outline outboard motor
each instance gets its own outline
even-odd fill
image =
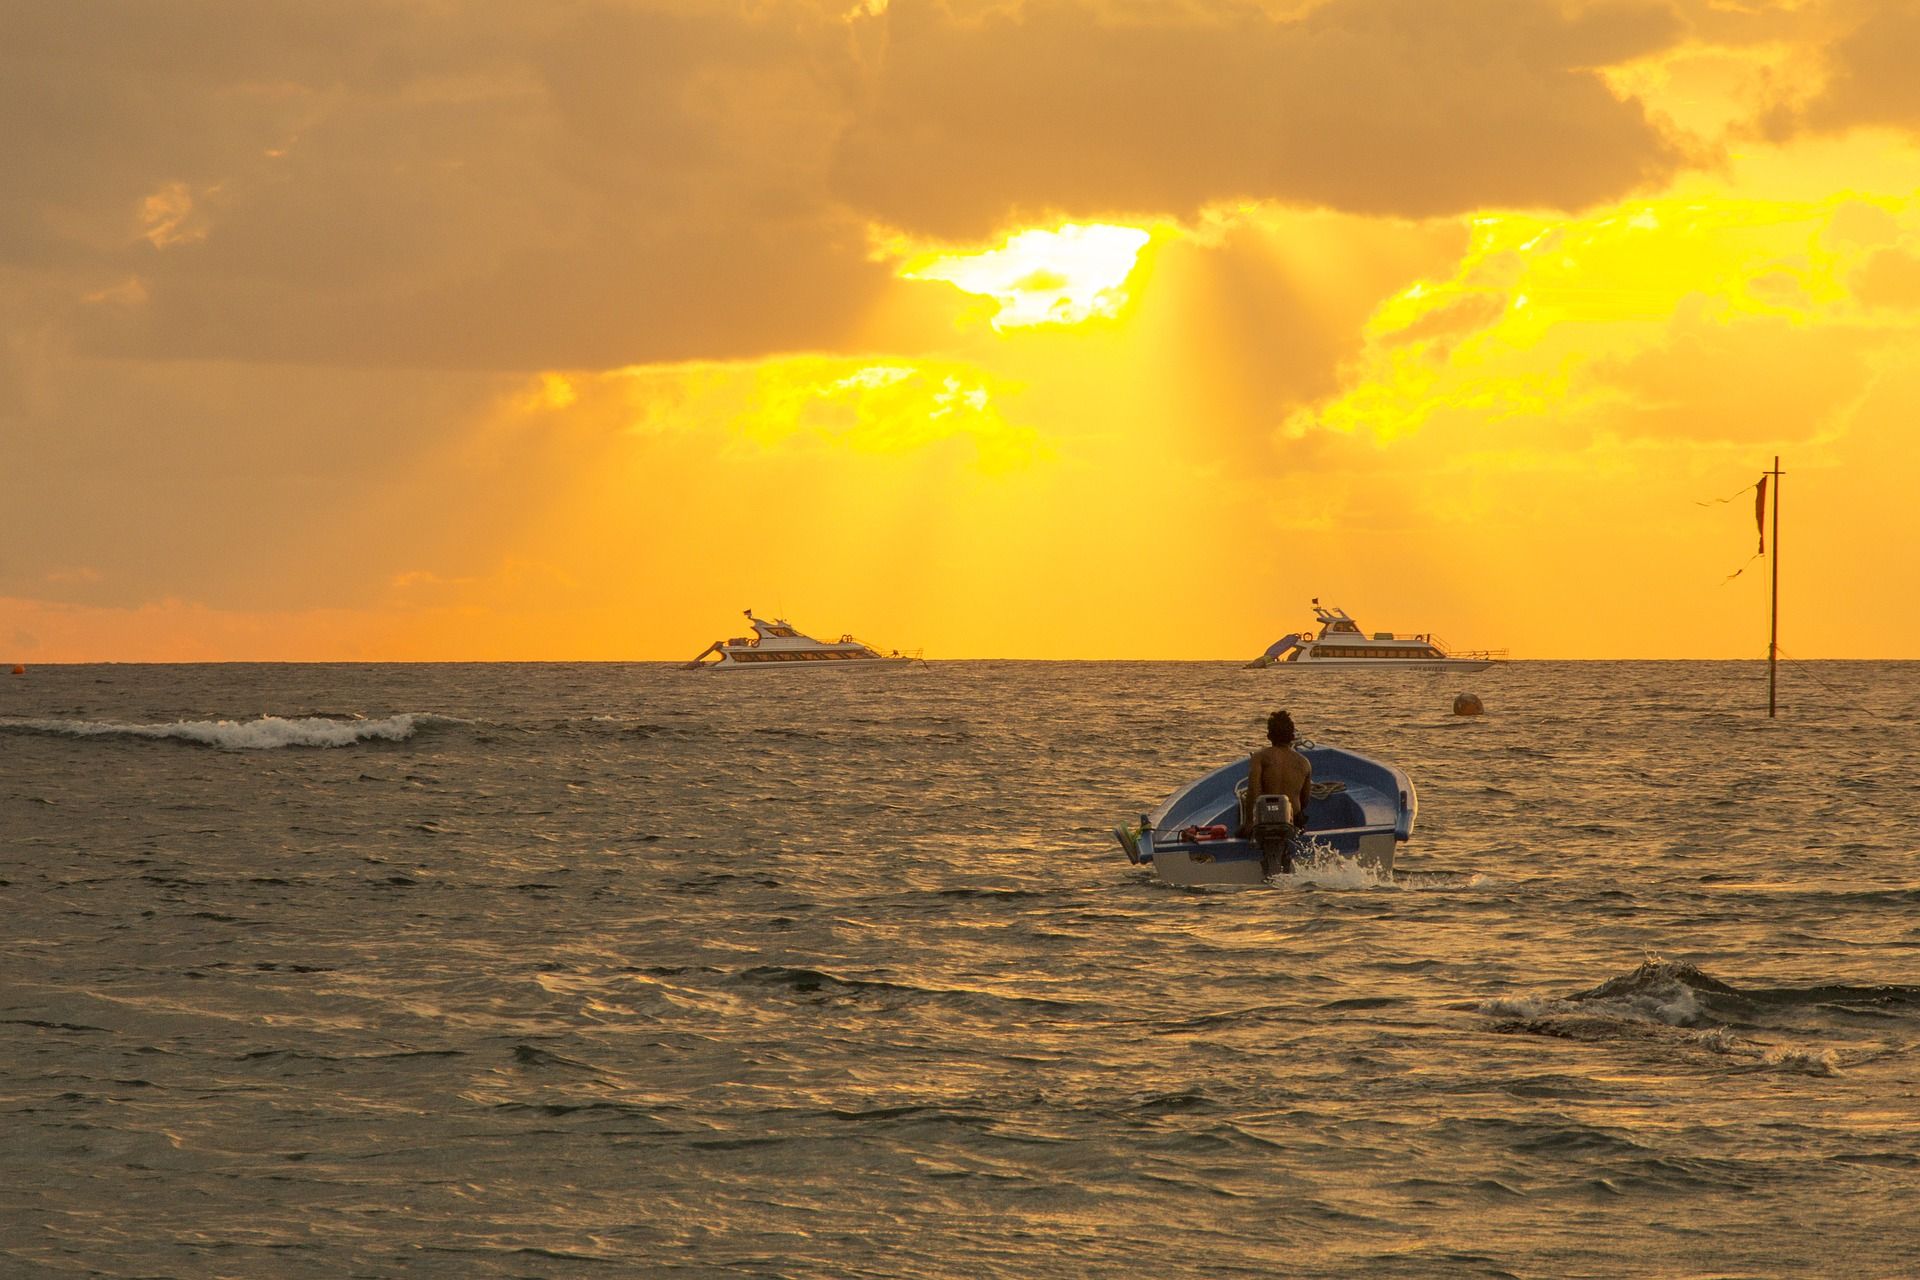
[[[1271,874],[1276,866],[1283,873],[1290,874],[1293,870],[1292,844],[1299,831],[1294,821],[1292,801],[1287,796],[1267,794],[1257,797],[1251,806],[1251,836],[1261,849],[1263,874]]]

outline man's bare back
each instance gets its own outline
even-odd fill
[[[1304,756],[1290,746],[1272,745],[1256,751],[1251,758],[1248,787],[1242,810],[1242,827],[1247,826],[1253,800],[1262,795],[1283,795],[1291,801],[1296,825],[1304,823],[1311,779],[1311,766]]]

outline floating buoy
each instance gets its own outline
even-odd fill
[[[1477,716],[1483,714],[1484,710],[1482,702],[1476,695],[1469,693],[1464,693],[1456,696],[1453,703],[1453,713],[1458,716]]]
[[[26,673],[26,669],[24,665],[20,664],[14,664],[11,669],[11,674],[15,676],[21,676]]]

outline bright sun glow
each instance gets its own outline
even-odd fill
[[[1816,331],[1848,334],[1845,344],[1863,352],[1875,345],[1874,326],[1890,323],[1872,311],[1877,266],[1903,260],[1920,216],[1920,200],[1844,192],[1809,201],[1681,191],[1572,218],[1511,214],[1479,216],[1453,279],[1421,279],[1379,305],[1366,326],[1363,353],[1348,365],[1348,386],[1333,400],[1293,410],[1286,433],[1297,440],[1318,426],[1396,440],[1447,414],[1474,414],[1483,424],[1514,417],[1569,419],[1579,414],[1606,414],[1614,433],[1684,400],[1681,377],[1655,378],[1658,353],[1678,345],[1697,376],[1707,351],[1775,332],[1797,352],[1792,360],[1756,363],[1763,370],[1793,369],[1793,380],[1810,380]],[[1717,418],[1719,412],[1696,406],[1693,427],[1666,422],[1661,437],[1681,441]],[[1846,228],[1862,223],[1885,226],[1856,242]]]
[[[1127,300],[1123,287],[1150,235],[1135,227],[1067,224],[1054,231],[1028,230],[1011,236],[1002,247],[977,253],[936,256],[909,262],[901,272],[903,278],[946,281],[969,293],[991,297],[1000,303],[993,324],[996,329],[1047,324],[1073,324],[1098,316],[1115,316]]]

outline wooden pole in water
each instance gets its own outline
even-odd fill
[[[1778,653],[1779,515],[1781,470],[1779,456],[1775,455],[1773,469],[1768,473],[1772,478],[1772,540],[1771,575],[1772,579],[1769,657],[1769,718],[1776,718],[1777,657]]]

